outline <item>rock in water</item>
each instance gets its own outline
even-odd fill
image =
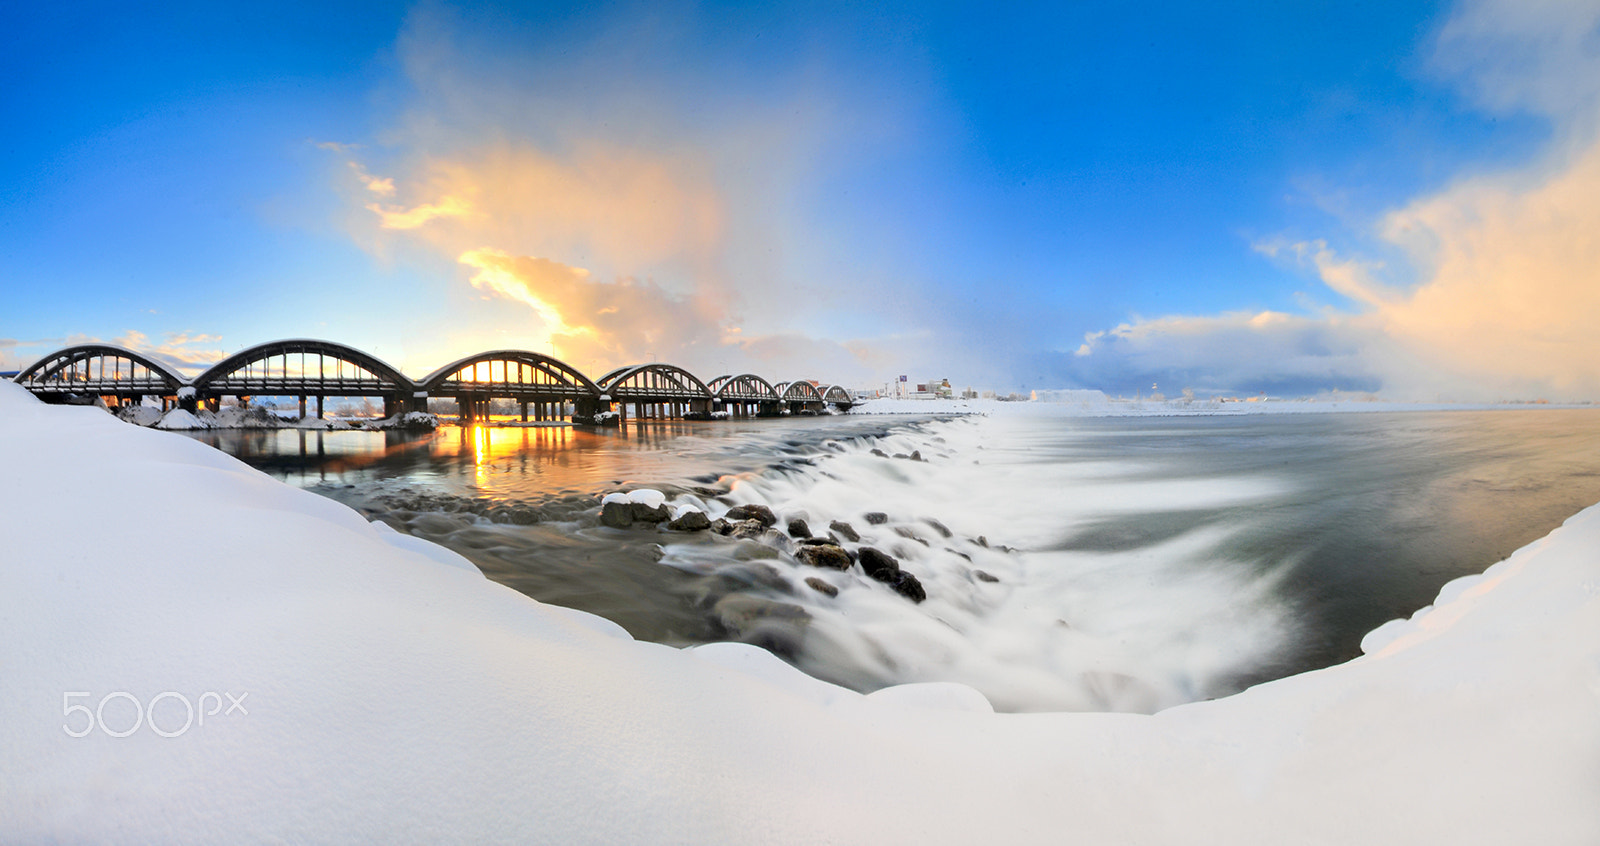
[[[993,583],[1000,582],[999,578],[983,570],[974,570],[974,575],[981,581]]]
[[[780,656],[792,658],[798,654],[810,616],[803,608],[787,603],[777,602],[741,594],[729,594],[717,602],[712,611],[717,621],[732,635],[745,642],[760,646]]]
[[[847,541],[854,543],[860,541],[860,536],[849,523],[835,520],[829,524],[829,529],[836,533]]]
[[[797,558],[804,563],[821,568],[826,568],[840,570],[848,570],[852,563],[848,554],[844,549],[839,546],[828,544],[802,546],[796,553]]]
[[[871,512],[864,515],[868,524],[873,525],[881,525],[888,522],[888,515],[883,512]]]
[[[763,527],[770,527],[775,525],[777,521],[775,514],[766,506],[758,504],[734,506],[726,513],[726,518],[731,521],[740,521],[752,519],[759,520]]]
[[[654,524],[665,522],[670,519],[670,513],[664,505],[656,505],[652,506],[641,502],[631,502],[630,506],[633,521]]]
[[[634,521],[633,516],[633,503],[613,501],[603,503],[600,519],[602,525],[614,528],[626,528],[631,527]]]
[[[804,582],[812,588],[817,591],[831,597],[836,597],[839,591],[838,588],[819,578],[815,577],[807,577]]]
[[[804,539],[812,537],[812,534],[807,523],[804,519],[796,518],[789,521],[787,527],[787,531],[790,536],[797,539]]]
[[[677,518],[667,524],[668,530],[681,531],[701,531],[711,528],[711,521],[704,512],[690,509],[685,511]]]
[[[858,552],[858,561],[868,576],[883,581],[889,581],[886,575],[890,577],[899,570],[898,560],[889,555],[871,547],[862,547]]]
[[[730,533],[732,537],[743,539],[759,539],[766,533],[766,526],[756,519],[744,519],[732,524]]]
[[[926,592],[918,579],[910,573],[902,570],[895,573],[893,581],[887,582],[896,592],[916,603],[922,603],[926,598]]]

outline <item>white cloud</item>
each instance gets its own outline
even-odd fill
[[[1450,186],[1391,211],[1373,226],[1374,234],[1399,248],[1419,271],[1420,282],[1404,291],[1384,282],[1384,264],[1336,254],[1324,241],[1258,243],[1257,251],[1312,267],[1327,287],[1352,301],[1354,309],[1258,324],[1260,316],[1174,317],[1135,322],[1089,337],[1077,351],[1075,374],[1094,375],[1205,367],[1212,381],[1255,384],[1324,371],[1328,382],[1378,380],[1386,393],[1406,397],[1583,399],[1600,396],[1600,217],[1600,14],[1596,3],[1476,0],[1461,5],[1440,30],[1434,62],[1488,109],[1542,114],[1552,121],[1553,140],[1538,160],[1502,173],[1464,175]]]

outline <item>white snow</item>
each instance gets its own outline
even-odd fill
[[[0,432],[12,447],[0,453],[0,748],[0,842],[1039,843],[1600,843],[1600,507],[1590,508],[1473,581],[1448,588],[1436,604],[1349,664],[1264,684],[1233,697],[1141,714],[989,714],[969,688],[917,684],[864,696],[816,681],[751,646],[721,645],[684,650],[633,641],[599,618],[540,604],[484,578],[455,555],[369,523],[339,504],[281,484],[194,440],[124,424],[95,409],[47,406],[0,381]],[[210,714],[184,731],[185,701]],[[136,702],[158,719],[133,731]]]
[[[158,429],[171,430],[188,430],[209,428],[209,424],[198,418],[193,414],[181,408],[174,408],[163,415],[154,427]]]
[[[644,505],[651,508],[663,506],[666,498],[664,493],[658,490],[641,488],[631,492],[626,496],[630,502]]]

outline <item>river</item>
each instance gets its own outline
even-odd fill
[[[1449,579],[1481,571],[1600,499],[1600,411],[1516,410],[1093,418],[1046,414],[953,418],[851,415],[770,420],[644,423],[607,431],[556,427],[444,427],[433,433],[224,429],[193,434],[269,473],[457,551],[494,579],[531,597],[604,615],[640,638],[678,645],[734,638],[764,645],[813,675],[862,690],[911,681],[960,681],[982,690],[1000,710],[1156,710],[1353,658],[1365,631],[1426,605]],[[893,556],[926,587],[927,600],[916,604],[857,571],[820,571],[795,561],[792,542],[599,526],[599,497],[644,486],[717,515],[733,503],[759,502],[823,535],[838,520],[872,546]],[[806,584],[820,578],[837,596]]]

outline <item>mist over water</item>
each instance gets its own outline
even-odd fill
[[[910,681],[958,681],[975,686],[1001,710],[1156,710],[1354,657],[1364,632],[1427,604],[1446,580],[1480,571],[1600,498],[1600,412],[1502,411],[1157,418],[1006,417],[916,420],[853,417],[713,423],[660,423],[618,431],[447,428],[428,436],[351,432],[213,432],[204,437],[281,477],[350,503],[377,519],[456,549],[497,580],[536,598],[603,614],[640,637],[677,645],[734,638],[764,645],[814,675],[864,690]],[[848,523],[866,545],[894,555],[925,586],[928,599],[917,605],[859,571],[820,570],[796,562],[791,542],[599,527],[595,519],[601,494],[638,487],[663,489],[674,504],[699,506],[715,517],[737,503],[761,503],[825,536],[833,520]],[[808,576],[838,589],[831,597],[806,583]]]

